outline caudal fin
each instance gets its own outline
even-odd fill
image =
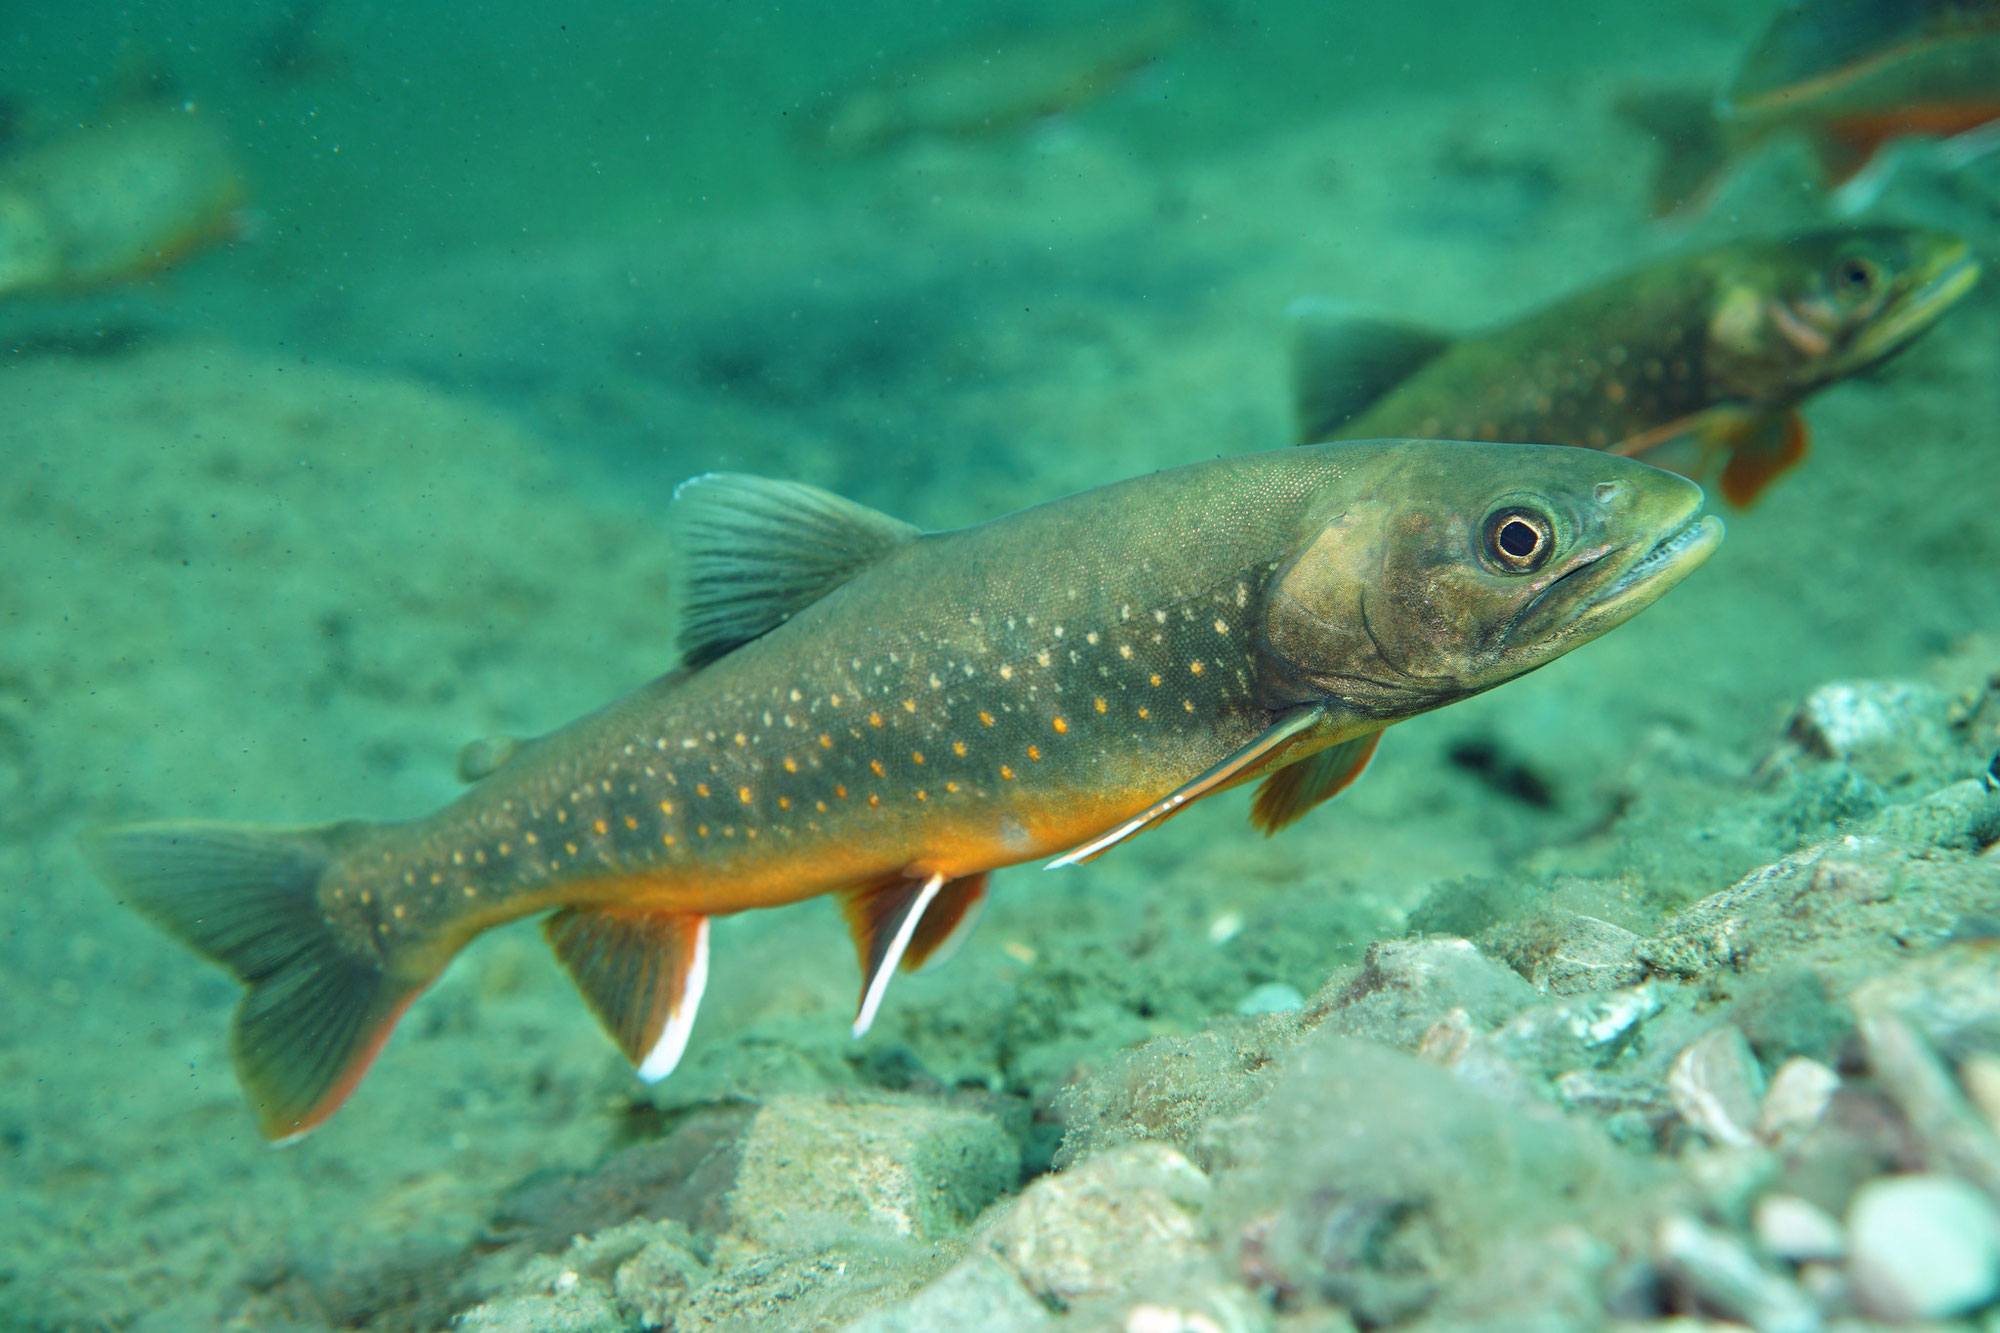
[[[107,829],[88,838],[87,847],[106,882],[132,906],[200,953],[225,967],[248,988],[232,1019],[231,1048],[237,1075],[267,1137],[285,1142],[307,1134],[335,1111],[362,1078],[400,1014],[421,987],[386,973],[378,957],[354,951],[335,933],[315,892],[336,856],[343,825],[290,829],[207,823],[160,823]]]
[[[1631,94],[1617,101],[1617,110],[1625,120],[1654,138],[1661,152],[1652,187],[1651,206],[1654,217],[1665,217],[1704,205],[1719,186],[1730,159],[1730,144],[1709,97],[1682,92],[1652,92]]]

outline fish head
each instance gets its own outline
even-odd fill
[[[1721,396],[1768,406],[1785,405],[1833,382],[1880,364],[1907,346],[1971,289],[1981,272],[1965,241],[1952,234],[1913,228],[1885,226],[1817,231],[1779,242],[1754,243],[1724,253],[1718,265],[1705,357],[1709,385]]]
[[[1534,669],[1631,618],[1700,565],[1722,539],[1720,520],[1700,517],[1704,496],[1698,484],[1635,460],[1572,447],[1392,440],[1358,447],[1360,458],[1267,584],[1262,631],[1267,690],[1275,707],[1312,703],[1360,718],[1392,722],[1485,690]]]

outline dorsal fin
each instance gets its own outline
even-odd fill
[[[701,666],[764,634],[919,534],[916,527],[815,487],[740,474],[712,473],[695,477],[678,487],[672,508],[672,524],[686,578],[680,644],[687,665]]]
[[[1314,443],[1334,436],[1397,385],[1451,346],[1452,339],[1439,332],[1389,320],[1351,316],[1329,302],[1308,298],[1293,303],[1288,312],[1293,322],[1293,384],[1299,443]]]

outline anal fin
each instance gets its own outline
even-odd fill
[[[609,1034],[647,1082],[656,1082],[671,1073],[683,1053],[707,980],[710,924],[705,916],[607,907],[578,908],[560,910],[544,921],[543,932],[555,954]]]
[[[1339,794],[1363,773],[1373,756],[1383,732],[1378,730],[1329,747],[1281,769],[1264,780],[1256,793],[1251,814],[1252,825],[1271,835],[1302,817],[1313,807]]]
[[[946,882],[919,921],[901,961],[901,967],[909,972],[925,971],[940,966],[950,958],[975,925],[987,893],[989,873],[981,872]]]
[[[1113,846],[1174,815],[1190,803],[1229,784],[1297,736],[1315,726],[1324,714],[1319,707],[1304,707],[1288,713],[1250,743],[1125,822],[1046,864],[1045,869],[1054,869],[1094,859]]]

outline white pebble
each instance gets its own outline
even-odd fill
[[[1794,1056],[1786,1061],[1773,1076],[1759,1114],[1758,1137],[1772,1147],[1784,1147],[1800,1138],[1817,1126],[1840,1083],[1839,1075],[1826,1065],[1806,1057]]]
[[[1838,1259],[1844,1252],[1843,1232],[1839,1222],[1819,1207],[1794,1195],[1771,1193],[1758,1200],[1753,1213],[1753,1228],[1759,1243],[1766,1253],[1789,1262],[1801,1264],[1813,1261]]]
[[[1282,982],[1269,982],[1256,987],[1237,1003],[1236,1012],[1242,1016],[1294,1011],[1304,1007],[1305,998],[1297,988]]]
[[[2000,1296],[2000,1215],[1979,1192],[1956,1178],[1932,1175],[1882,1177],[1865,1184],[1856,1194],[1848,1219],[1849,1272],[1859,1299],[1870,1312],[1888,1320],[1945,1319],[1976,1310]]]

